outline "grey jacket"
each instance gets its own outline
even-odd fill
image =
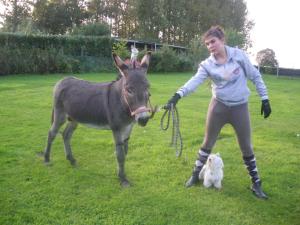
[[[201,84],[209,77],[212,81],[212,95],[219,101],[229,106],[239,105],[247,102],[250,94],[250,91],[247,85],[247,79],[251,80],[256,87],[257,92],[260,96],[262,100],[268,99],[267,90],[260,73],[251,63],[248,57],[244,51],[237,48],[233,48],[228,46],[225,46],[227,54],[227,62],[224,64],[218,64],[213,55],[212,55],[200,63],[196,74],[180,88],[177,92],[181,97],[186,96],[197,89],[197,87]]]

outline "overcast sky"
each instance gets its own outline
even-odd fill
[[[246,0],[248,10],[250,19],[254,20],[255,25],[251,33],[251,38],[253,42],[253,48],[250,50],[254,57],[258,51],[266,48],[270,48],[274,50],[280,67],[295,68],[300,69],[300,56],[299,58],[300,50],[300,0]]]

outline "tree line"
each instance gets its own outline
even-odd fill
[[[158,42],[169,44],[186,46],[192,43],[195,39],[199,40],[202,33],[211,26],[217,24],[222,25],[229,36],[229,41],[236,45],[243,48],[248,48],[251,44],[249,34],[254,22],[247,20],[247,6],[244,0],[133,0],[0,0],[4,8],[4,12],[0,15],[2,20],[2,31],[9,32],[55,34],[71,34],[77,29],[88,24],[101,24],[108,27],[109,35],[115,36],[121,38]]]

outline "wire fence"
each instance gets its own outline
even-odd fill
[[[293,69],[289,68],[275,67],[259,66],[261,67],[257,67],[259,71],[263,74],[269,74],[279,76],[287,76],[296,77],[300,77],[300,69]]]

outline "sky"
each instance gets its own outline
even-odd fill
[[[248,11],[248,18],[254,21],[255,24],[251,32],[251,38],[253,46],[249,51],[253,63],[257,64],[254,60],[257,52],[263,49],[268,48],[273,49],[274,51],[280,67],[300,69],[300,0],[246,0]]]

